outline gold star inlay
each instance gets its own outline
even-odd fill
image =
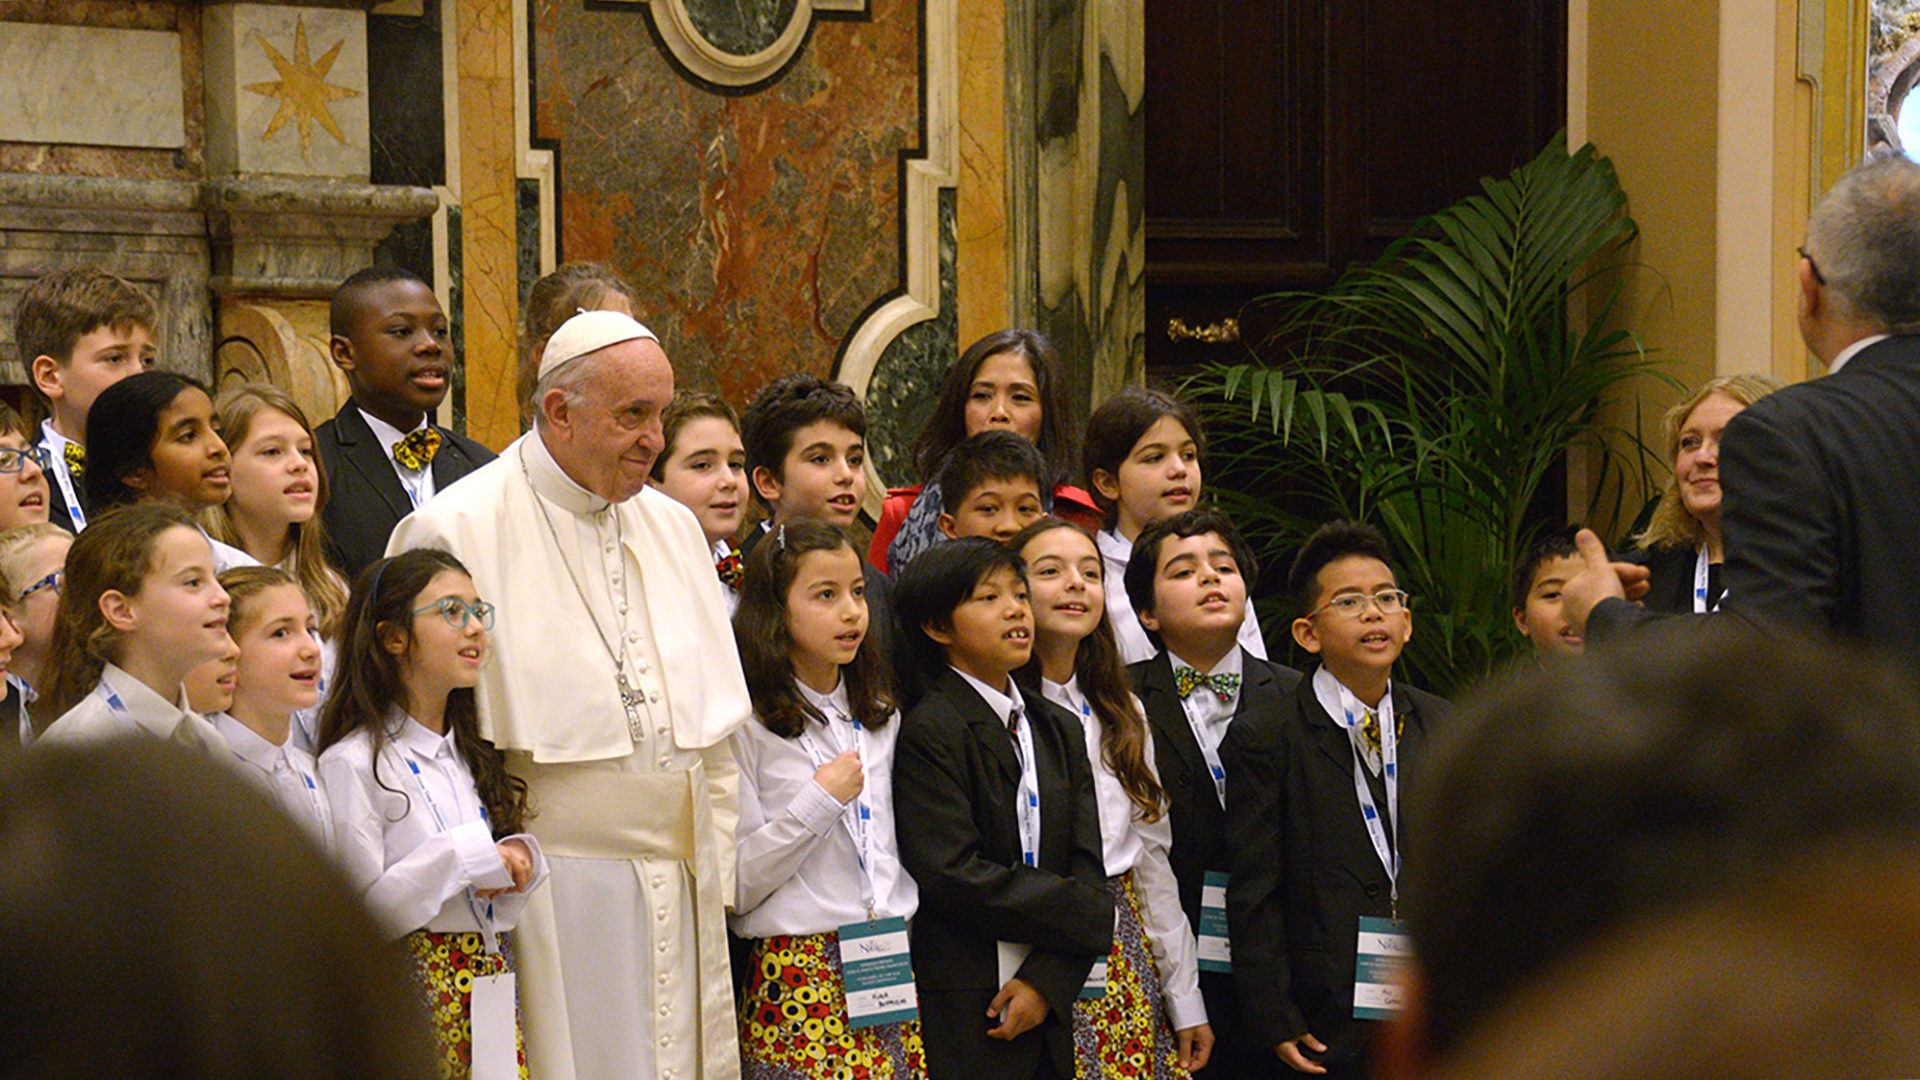
[[[250,84],[244,87],[248,91],[280,100],[279,108],[262,135],[263,140],[271,137],[290,120],[296,124],[303,160],[309,160],[310,124],[315,121],[344,145],[344,136],[329,111],[327,102],[361,95],[361,91],[326,83],[325,79],[345,43],[344,37],[316,61],[311,61],[303,17],[297,17],[293,60],[289,60],[262,37],[261,44],[281,78],[275,81]]]

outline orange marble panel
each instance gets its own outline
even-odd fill
[[[458,102],[461,306],[464,346],[467,434],[486,445],[499,450],[518,435],[516,330],[519,314],[512,43],[513,0],[456,0]]]
[[[586,5],[582,0],[533,0],[534,137],[557,151],[562,258],[607,261],[634,283],[637,314],[663,337],[680,385],[713,388],[738,405],[776,374],[795,370],[829,375],[842,342],[863,312],[900,288],[900,154],[920,146],[919,4],[914,0],[872,0],[866,18],[817,18],[802,52],[774,83],[747,93],[724,93],[688,80],[669,63],[646,26],[644,4]]]
[[[959,170],[956,223],[958,288],[957,311],[958,339],[960,348],[1008,325],[1010,306],[1007,249],[1006,59],[1005,6],[997,3],[960,4],[957,17],[959,92],[957,107]]]

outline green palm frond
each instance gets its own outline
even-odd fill
[[[1612,165],[1589,145],[1569,154],[1562,134],[1536,158],[1506,177],[1482,179],[1480,192],[1424,220],[1375,262],[1352,269],[1324,293],[1287,293],[1261,299],[1281,314],[1275,335],[1255,349],[1256,362],[1209,367],[1187,387],[1207,411],[1223,463],[1243,481],[1243,491],[1221,496],[1252,542],[1271,554],[1288,550],[1324,521],[1339,517],[1370,521],[1385,530],[1404,562],[1402,585],[1423,599],[1406,663],[1414,679],[1445,694],[1478,678],[1516,646],[1507,611],[1506,573],[1534,538],[1527,511],[1570,451],[1599,451],[1603,469],[1630,472],[1637,436],[1594,426],[1597,407],[1623,381],[1655,368],[1635,336],[1613,325],[1626,246],[1637,234]],[[1585,315],[1570,323],[1569,299],[1584,293]]]

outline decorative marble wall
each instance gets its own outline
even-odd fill
[[[713,388],[738,404],[783,371],[833,374],[837,352],[865,312],[902,287],[902,153],[920,148],[922,8],[913,0],[872,0],[866,11],[823,21],[818,11],[805,44],[770,84],[731,93],[691,81],[669,61],[648,29],[646,5],[585,4],[582,0],[532,0],[534,143],[555,148],[560,180],[560,258],[602,260],[621,270],[637,288],[640,317],[663,336],[681,384]]]
[[[1145,86],[1142,0],[1019,0],[1032,5],[1035,31],[1027,117],[1034,146],[1026,152],[1032,171],[1034,309],[1030,321],[1055,341],[1068,361],[1074,389],[1081,401],[1097,401],[1143,374],[1145,354],[1144,218]],[[1017,163],[1024,157],[1017,148],[1011,156]]]

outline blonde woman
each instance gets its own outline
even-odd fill
[[[1719,572],[1723,557],[1720,523],[1722,496],[1718,467],[1720,442],[1728,421],[1741,410],[1784,385],[1767,375],[1739,374],[1711,379],[1667,412],[1665,419],[1666,447],[1673,473],[1671,480],[1629,560],[1648,566],[1652,574],[1649,591],[1642,601],[1648,609],[1666,612],[1705,612],[1717,609],[1723,589]]]

